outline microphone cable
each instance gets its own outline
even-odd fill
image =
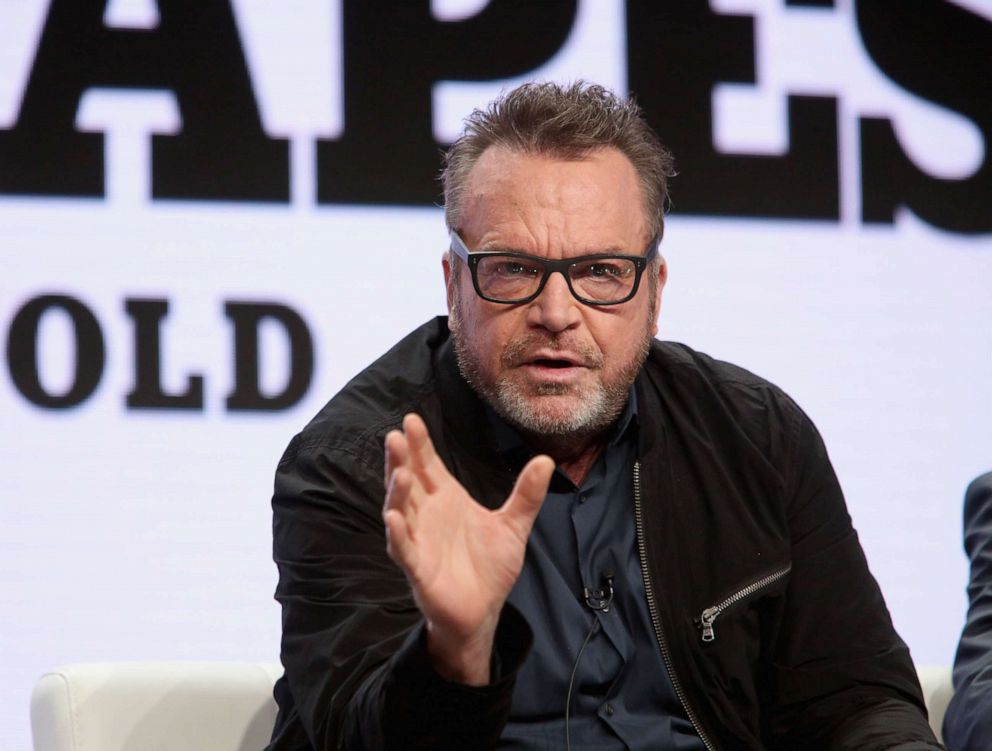
[[[614,596],[613,580],[614,576],[613,571],[608,569],[602,574],[606,584],[605,589],[593,590],[583,587],[583,601],[591,610],[599,612],[609,612]],[[570,729],[569,724],[571,700],[579,661],[594,634],[598,632],[601,626],[599,617],[594,615],[592,624],[584,639],[573,663],[566,696],[565,721],[566,751],[571,751],[570,740]]]
[[[600,628],[599,618],[594,616],[592,625],[589,630],[582,644],[573,664],[569,681],[566,699],[565,716],[565,725],[566,751],[571,751],[569,723],[571,699],[574,685],[575,678],[579,661],[591,638]]]

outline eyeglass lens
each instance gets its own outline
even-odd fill
[[[479,287],[485,296],[495,300],[509,302],[526,299],[538,290],[547,271],[541,263],[514,256],[492,255],[480,259],[476,272]],[[618,258],[602,258],[580,261],[568,267],[568,277],[575,294],[585,299],[601,303],[617,302],[631,295],[637,276],[636,264],[631,260]]]

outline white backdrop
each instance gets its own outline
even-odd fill
[[[14,383],[8,358],[0,372],[0,748],[29,749],[28,697],[39,673],[63,662],[90,660],[165,659],[273,660],[278,657],[279,611],[273,600],[269,497],[274,466],[287,441],[346,380],[415,325],[445,309],[439,259],[446,238],[440,209],[317,204],[313,142],[338,136],[344,128],[340,9],[336,2],[236,0],[235,14],[265,132],[291,141],[291,201],[279,204],[150,200],[150,133],[179,132],[183,123],[169,91],[92,89],[80,100],[75,127],[106,134],[106,197],[93,199],[0,195],[0,334],[7,343],[14,318],[27,301],[48,294],[70,295],[94,313],[107,348],[102,378],[91,396],[73,409],[43,409],[29,402]],[[892,225],[862,223],[857,117],[890,116],[906,153],[929,174],[957,180],[977,170],[990,146],[969,119],[901,89],[874,66],[859,41],[849,1],[828,10],[788,7],[772,0],[712,0],[713,9],[756,17],[757,85],[723,84],[713,91],[717,148],[772,154],[786,149],[785,93],[838,96],[842,217],[837,222],[766,221],[678,214],[678,190],[662,249],[670,264],[660,335],[745,366],[783,386],[811,415],[824,435],[874,572],[885,593],[897,627],[921,663],[950,663],[964,613],[965,562],[960,550],[961,494],[969,480],[992,465],[992,236],[938,230],[902,209]],[[224,403],[233,383],[232,331],[223,309],[226,301],[278,301],[299,313],[313,336],[316,357],[311,388],[294,407],[275,412],[228,412]],[[625,20],[621,2],[584,0],[568,41],[557,55],[524,78],[587,79],[626,89]],[[128,410],[125,397],[134,385],[134,328],[125,299],[166,298],[170,310],[161,327],[163,388],[180,392],[192,373],[204,378],[203,410]],[[1,0],[0,5],[0,131],[15,124],[47,8],[45,0]],[[73,330],[64,314],[52,311],[39,324],[37,367],[45,390],[62,394],[73,381]],[[434,134],[441,143],[457,134],[460,118],[515,81],[439,82],[433,92]],[[277,392],[286,379],[288,345],[283,330],[270,324],[260,331],[262,386]],[[140,27],[157,23],[153,0],[116,0],[108,5],[107,24]],[[434,0],[434,14],[451,19],[470,16],[486,4],[477,0]],[[992,1],[957,2],[992,22]]]

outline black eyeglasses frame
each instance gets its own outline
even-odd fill
[[[475,291],[482,299],[498,304],[516,305],[527,304],[540,296],[548,280],[553,273],[561,273],[573,297],[581,303],[592,306],[609,306],[622,304],[632,299],[636,295],[644,271],[657,254],[660,238],[656,234],[650,241],[643,255],[633,255],[600,253],[555,260],[513,251],[470,251],[456,230],[450,231],[451,251],[466,263],[470,271]],[[498,256],[522,259],[540,266],[544,269],[544,274],[535,292],[528,296],[515,300],[496,299],[486,295],[482,290],[478,281],[478,265],[484,258]],[[635,267],[635,278],[629,294],[620,300],[604,302],[592,300],[577,293],[568,272],[569,268],[579,263],[600,260],[619,260],[631,261]]]

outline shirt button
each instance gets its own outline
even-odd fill
[[[584,504],[588,499],[588,495],[584,493],[580,493],[578,497],[578,500],[580,504]]]
[[[614,708],[612,704],[606,704],[605,707],[605,712],[607,716],[612,716],[614,713]]]

